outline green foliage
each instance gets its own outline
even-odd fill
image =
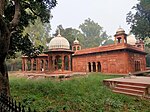
[[[24,34],[28,33],[29,35],[29,37],[31,41],[34,45],[34,46],[38,47],[40,45],[44,47],[46,49],[47,47],[48,41],[49,43],[48,38],[50,38],[49,31],[50,33],[51,27],[49,23],[45,23],[43,24],[40,19],[41,18],[37,18],[35,21],[35,23],[33,24],[30,22],[29,26],[25,28],[24,33]]]
[[[84,33],[85,37],[99,37],[99,36],[101,32],[102,28],[99,24],[94,22],[94,21],[89,18],[85,20],[84,23],[82,23],[79,27],[82,31]]]
[[[74,40],[77,38],[79,41],[82,47],[83,48],[98,47],[100,45],[105,45],[112,44],[114,43],[110,36],[107,35],[106,31],[103,31],[101,26],[97,23],[96,23],[92,20],[90,19],[88,19],[78,27],[82,30],[83,33],[82,34],[79,30],[72,28],[66,28],[64,29],[62,25],[57,26],[57,27],[60,31],[61,35],[66,38],[67,38],[68,42],[69,40],[70,45],[72,45]],[[53,35],[56,36],[58,35],[58,32],[56,29],[56,33]]]
[[[70,45],[72,45],[74,40],[77,38],[82,46],[85,47],[84,42],[85,37],[84,36],[79,30],[72,28],[68,28],[64,29],[62,25],[60,25],[56,27],[60,30],[61,35],[67,39],[69,41]],[[56,36],[58,35],[58,32],[56,29],[56,33],[53,35]]]
[[[30,55],[33,56],[39,53],[40,53],[43,48],[41,45],[40,45],[36,47],[33,45],[29,38],[29,34],[27,34],[27,33],[23,35],[23,32],[25,28],[26,27],[30,24],[28,23],[32,23],[34,24],[37,17],[41,17],[40,18],[43,24],[44,23],[48,23],[51,16],[50,14],[50,10],[54,7],[56,6],[56,0],[20,0],[22,1],[17,1],[19,2],[21,7],[20,10],[21,15],[19,20],[19,24],[15,28],[10,31],[12,35],[11,36],[9,51],[9,55],[14,57],[15,53],[19,51],[22,51],[22,55],[23,54],[30,56]],[[15,7],[14,3],[11,0],[6,2],[5,7],[4,15],[5,15],[4,19],[7,25],[8,24],[9,24],[13,18],[14,17]]]
[[[18,101],[22,102],[26,105],[36,109],[39,112],[58,112],[62,111],[71,112],[120,112],[128,112],[126,111],[132,112],[136,111],[141,112],[141,111],[145,112],[150,110],[150,106],[149,108],[150,102],[148,101],[142,100],[135,97],[126,96],[126,95],[117,94],[113,93],[106,87],[102,84],[103,79],[117,77],[115,76],[111,76],[99,74],[92,74],[87,77],[74,78],[71,80],[63,81],[59,82],[54,80],[49,79],[29,80],[31,79],[20,78],[10,77],[10,81],[11,95]]]
[[[146,55],[146,66],[149,67],[150,67],[150,47],[148,46],[149,47],[145,46],[145,52],[149,53]]]
[[[16,57],[15,58],[7,59],[6,62],[7,67],[8,71],[18,71],[22,69],[22,63],[21,54],[19,51],[17,54],[16,52]]]
[[[131,26],[131,32],[132,32],[138,37],[144,40],[144,39],[148,37],[149,39],[150,37],[150,0],[140,0],[140,2],[135,6],[132,8],[136,10],[136,13],[134,14],[130,11],[127,15],[127,20],[128,24],[132,25]]]
[[[106,31],[103,31],[102,27],[100,25],[89,18],[85,20],[84,23],[80,24],[80,25],[79,27],[85,36],[84,43],[85,46],[86,44],[86,47],[96,47],[100,45],[104,45],[102,44],[106,45],[109,44],[110,41],[108,41],[110,37],[110,36],[107,35]],[[104,41],[106,42],[107,40],[107,44],[104,44],[103,41]]]

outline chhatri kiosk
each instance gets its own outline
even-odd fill
[[[74,42],[72,46],[71,46],[66,38],[61,36],[60,33],[50,41],[49,45],[49,49],[42,54],[39,55],[35,58],[33,58],[29,59],[28,57],[24,56],[22,58],[22,70],[25,72],[40,73],[44,73],[48,75],[57,74],[68,73],[84,72],[82,73],[95,72],[109,73],[122,74],[127,74],[130,72],[142,71],[146,70],[146,62],[145,57],[147,53],[144,50],[144,44],[142,40],[136,40],[134,36],[130,35],[127,35],[124,30],[125,29],[119,28],[118,28],[115,35],[114,36],[114,44],[104,46],[100,46],[92,48],[82,49],[80,43],[76,38]]]

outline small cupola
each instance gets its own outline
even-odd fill
[[[115,40],[115,44],[123,44],[127,43],[127,34],[126,34],[124,29],[120,27],[117,29],[115,36],[114,34]]]
[[[76,51],[81,50],[81,46],[79,41],[76,39],[78,38],[76,38],[73,43],[72,48],[73,51]]]

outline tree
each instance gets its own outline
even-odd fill
[[[126,22],[127,20],[127,23],[131,25],[131,32],[137,36],[138,37],[144,40],[146,38],[150,38],[150,0],[140,0],[140,2],[135,6],[132,8],[136,10],[136,13],[134,14],[130,11],[127,15]]]
[[[83,48],[96,47],[100,45],[106,45],[114,43],[114,42],[111,38],[111,36],[108,36],[105,30],[104,32],[102,29],[101,30],[99,29],[100,30],[95,29],[98,27],[96,26],[101,26],[96,23],[95,22],[89,19],[88,23],[89,22],[88,24],[86,21],[86,26],[83,22],[82,25],[84,25],[81,27],[84,29],[89,29],[92,28],[89,31],[87,30],[88,32],[81,33],[80,31],[74,28],[63,28],[63,26],[62,25],[58,25],[55,34],[52,35],[57,36],[58,34],[58,29],[59,29],[62,36],[66,38],[67,38],[68,42],[69,40],[70,45],[72,45],[74,40],[77,38],[79,41],[82,47]],[[92,32],[90,31],[93,30],[93,29],[97,30],[98,31],[94,33],[94,31]],[[89,34],[88,35],[90,34],[89,38],[88,36],[87,38],[85,33]],[[93,26],[89,25],[91,21],[92,21]],[[83,27],[84,26],[86,27],[86,28]],[[94,36],[91,35],[96,35]],[[90,27],[91,28],[89,28],[88,27]],[[101,28],[103,27],[100,27]]]
[[[145,52],[149,53],[146,55],[146,66],[149,67],[150,67],[150,48],[146,46],[145,47]]]
[[[102,30],[102,28],[99,24],[94,22],[94,21],[89,18],[85,20],[84,23],[82,23],[79,27],[88,39],[88,37],[95,37],[93,38],[98,37],[99,37],[100,34]]]
[[[60,25],[56,27],[60,30],[61,35],[67,39],[69,41],[70,45],[72,45],[74,40],[77,38],[80,42],[81,46],[82,44],[84,48],[84,35],[78,30],[74,28],[66,28],[64,29],[62,25]],[[59,35],[58,34],[58,30],[57,29],[54,35],[55,36]]]
[[[15,54],[16,51],[23,51],[21,52],[27,55],[33,55],[38,50],[32,44],[32,43],[29,38],[29,36],[27,33],[24,37],[23,34],[23,32],[24,28],[28,26],[29,22],[35,23],[34,22],[34,20],[38,17],[40,17],[42,22],[45,23],[45,22],[49,22],[50,14],[50,10],[54,7],[56,6],[56,0],[0,0],[0,52],[0,92],[2,92],[6,94],[9,94],[9,84],[7,66],[6,68],[5,60],[8,54],[8,53],[12,55]]]
[[[111,39],[112,37],[107,35],[106,31],[105,31],[101,34],[100,38],[101,36],[102,43],[101,41],[100,45],[105,46],[106,45],[113,44],[115,42]]]
[[[102,42],[106,41],[111,37],[107,35],[106,31],[103,31],[102,27],[97,23],[96,23],[92,20],[89,18],[85,20],[84,23],[82,23],[79,27],[85,36],[85,38],[84,43],[85,47],[96,47],[103,44]]]
[[[25,34],[27,34],[28,32],[29,36],[29,37],[31,41],[34,45],[34,46],[38,47],[39,46],[43,46],[46,50],[48,42],[50,35],[49,31],[51,30],[51,27],[49,23],[45,23],[43,24],[40,19],[41,18],[38,18],[36,19],[34,24],[30,22],[30,25],[29,23],[28,27],[25,28],[24,33]]]
[[[21,52],[17,52],[16,54],[16,58],[14,58],[6,59],[6,62],[8,71],[17,71],[21,70],[22,66],[22,60],[21,55],[22,57]]]

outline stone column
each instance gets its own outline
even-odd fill
[[[46,65],[45,67],[46,63],[46,59],[43,59],[43,66],[44,72],[46,69]]]
[[[95,62],[96,70],[97,73],[98,71],[98,62]]]
[[[93,63],[91,61],[91,72],[93,72]]]
[[[33,69],[34,59],[31,59],[31,71],[33,71]]]
[[[52,67],[51,67],[53,70],[54,72],[55,68],[55,56],[52,56]]]
[[[68,70],[71,71],[71,59],[69,54],[68,56],[68,62],[69,60],[68,65]]]
[[[51,62],[50,55],[48,55],[48,71],[52,70],[51,69],[50,67],[52,66],[50,66]]]
[[[36,71],[39,71],[39,60],[40,59],[36,58]]]
[[[25,60],[26,59],[22,58],[22,71],[25,71]]]
[[[122,36],[122,42],[124,45],[124,36]]]
[[[115,44],[117,44],[116,40],[117,42],[116,38],[115,36],[115,42],[114,40]]]
[[[27,70],[27,59],[24,60],[25,66],[24,68],[26,72]]]
[[[64,55],[62,55],[61,59],[62,57],[62,67],[61,68],[63,72],[64,70]]]

